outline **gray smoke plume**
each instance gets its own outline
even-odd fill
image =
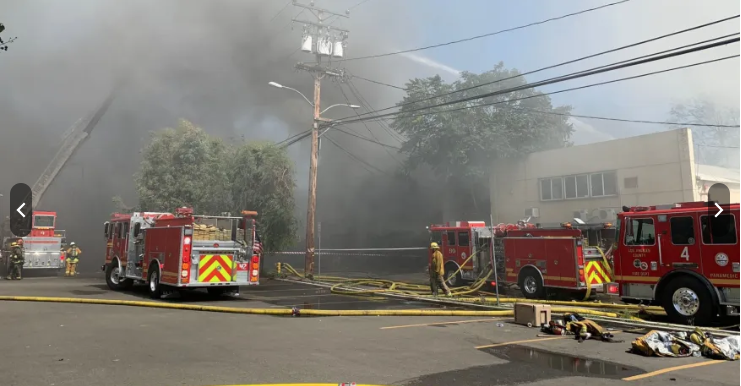
[[[292,70],[296,61],[312,62],[313,57],[298,51],[302,26],[290,27],[289,20],[301,11],[290,6],[278,13],[289,0],[160,0],[155,2],[142,0],[5,0],[1,16],[7,33],[19,37],[8,52],[0,54],[0,178],[0,192],[5,194],[0,203],[0,215],[7,214],[7,194],[15,182],[34,183],[55,152],[62,133],[78,119],[90,113],[105,99],[116,79],[125,79],[125,84],[102,120],[46,193],[38,209],[58,211],[60,225],[85,253],[81,268],[89,271],[103,262],[102,224],[115,209],[110,197],[118,195],[131,205],[137,200],[132,176],[139,166],[139,152],[148,139],[148,132],[176,124],[178,118],[187,118],[213,134],[228,138],[280,140],[311,127],[311,107],[298,95],[266,85],[273,80],[312,96],[311,76]],[[327,218],[342,231],[357,225],[356,235],[377,230],[380,223],[391,224],[402,218],[409,223],[419,214],[419,229],[423,229],[431,210],[402,204],[401,195],[422,194],[391,176],[369,173],[330,143],[323,140],[319,176],[319,219]],[[390,14],[380,0],[355,9],[348,20],[338,20],[335,25],[351,30],[346,57],[396,50],[403,30],[404,40],[413,40],[418,29],[405,17],[404,2],[395,2]],[[428,70],[401,56],[385,61],[390,66],[362,60],[338,66],[367,78],[399,84],[410,77],[431,75]],[[330,136],[348,150],[392,175],[397,164],[382,147],[336,132]],[[402,95],[399,90],[354,81],[364,98],[377,108],[393,105]],[[308,140],[289,149],[297,164],[299,219],[304,220]],[[323,105],[346,102],[337,85],[324,81]],[[341,12],[358,1],[316,1],[317,5]],[[375,123],[368,126],[385,143],[399,145]],[[352,117],[353,111],[339,107],[326,114],[332,118]],[[365,137],[372,137],[362,125],[354,130]],[[353,104],[361,104],[345,89]],[[378,29],[378,18],[383,18],[384,28]],[[306,12],[298,18],[314,19]],[[369,205],[386,208],[375,212]],[[368,243],[360,237],[356,244]]]

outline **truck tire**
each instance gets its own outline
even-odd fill
[[[454,264],[449,263],[444,266],[445,272],[444,274],[445,282],[448,286],[448,287],[453,288],[460,287],[464,285],[460,271],[458,271],[458,267]],[[457,271],[459,272],[454,276],[451,275]]]
[[[543,299],[545,296],[545,290],[539,274],[534,268],[526,268],[520,272],[519,276],[518,285],[520,288],[522,293],[525,298],[532,299]]]
[[[665,287],[663,293],[659,296],[662,300],[662,305],[670,320],[675,323],[680,323],[684,324],[691,320],[694,325],[703,325],[713,320],[715,313],[715,307],[711,293],[705,285],[697,279],[686,275],[682,275],[671,280]]]
[[[118,276],[120,271],[120,266],[118,261],[114,260],[107,266],[105,274],[106,283],[111,290],[118,291],[125,290],[131,288],[134,282],[130,279],[122,279]]]
[[[160,283],[160,278],[159,269],[154,269],[149,272],[148,279],[148,287],[150,298],[155,299],[160,299],[162,295],[162,287]]]

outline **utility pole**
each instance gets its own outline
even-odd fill
[[[313,120],[311,139],[310,170],[306,230],[305,275],[308,279],[313,277],[315,247],[314,247],[318,156],[319,132],[319,123],[331,121],[321,117],[321,80],[327,77],[341,81],[344,77],[344,71],[322,66],[322,59],[334,57],[339,58],[344,56],[345,41],[348,35],[348,30],[336,28],[326,24],[327,20],[334,17],[349,18],[349,10],[342,14],[315,7],[312,0],[309,5],[301,4],[294,0],[292,5],[309,11],[316,17],[316,21],[291,19],[294,22],[303,24],[303,34],[301,48],[303,52],[314,54],[316,61],[311,64],[297,63],[296,68],[311,73],[314,79]]]

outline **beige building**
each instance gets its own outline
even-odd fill
[[[703,192],[715,182],[722,182],[730,188],[732,202],[739,202],[739,171],[695,164],[692,137],[688,128],[534,153],[519,159],[496,160],[490,179],[491,206],[495,222],[511,222],[531,216],[531,222],[546,224],[558,223],[578,217],[587,222],[612,221],[622,206],[652,205],[704,200]]]

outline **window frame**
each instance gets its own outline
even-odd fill
[[[461,231],[457,231],[456,233],[458,244],[458,246],[463,247],[469,247],[471,242],[470,232],[468,230],[465,230]],[[466,238],[466,245],[461,244],[461,240],[460,236],[465,234]]]
[[[456,233],[458,233],[454,230],[449,230],[447,231],[446,232],[446,236],[447,246],[449,247],[453,247],[457,246],[457,237]],[[452,238],[449,236],[453,236]]]
[[[559,201],[564,200],[565,192],[565,186],[564,182],[566,177],[558,176],[554,176],[552,177],[542,178],[538,180],[538,185],[540,200],[543,201]],[[561,198],[554,198],[553,190],[554,192],[553,181],[558,179],[562,180],[561,181],[560,189],[561,191]],[[550,191],[550,198],[546,199],[543,194],[543,184],[545,181],[549,181]]]
[[[589,198],[591,197],[590,186],[589,173],[584,173],[580,174],[576,174],[568,175],[563,177],[564,196],[564,200],[573,200]],[[569,177],[574,179],[574,185],[575,197],[568,197],[566,193],[566,181]],[[578,180],[580,176],[586,178],[586,187],[587,191],[585,196],[579,196],[579,187]]]
[[[626,232],[622,239],[622,244],[627,247],[648,247],[657,245],[657,237],[656,227],[657,221],[652,217],[631,217],[628,219],[632,222],[636,220],[650,220],[652,225],[654,226],[654,237],[653,244],[627,244],[626,241],[628,226],[629,225],[625,224],[625,230]],[[630,227],[633,228],[633,232],[635,232],[635,227],[631,223]]]
[[[727,216],[731,216],[733,221],[733,225],[735,233],[736,239],[735,243],[705,243],[705,241],[702,232],[702,218],[711,216],[707,214],[702,214],[698,216],[698,227],[700,232],[701,240],[702,245],[707,246],[711,246],[722,245],[720,246],[739,245],[739,232],[738,228],[736,224],[736,218],[734,213],[728,213]]]
[[[597,172],[593,173],[589,173],[589,183],[590,197],[600,198],[601,197],[611,197],[619,195],[619,190],[617,182],[617,171],[611,170]],[[605,189],[605,174],[614,174],[615,184],[615,193],[606,194]],[[595,195],[593,190],[594,188],[592,182],[592,176],[597,176],[595,175],[600,175],[600,179],[602,191],[602,195]]]
[[[673,216],[669,218],[669,224],[670,240],[672,245],[677,246],[692,246],[697,245],[696,231],[695,224],[695,217],[691,215],[679,215],[677,216]],[[690,245],[689,243],[685,244],[678,244],[674,242],[674,235],[672,221],[675,219],[683,219],[688,218],[692,221],[692,238],[696,241]]]

